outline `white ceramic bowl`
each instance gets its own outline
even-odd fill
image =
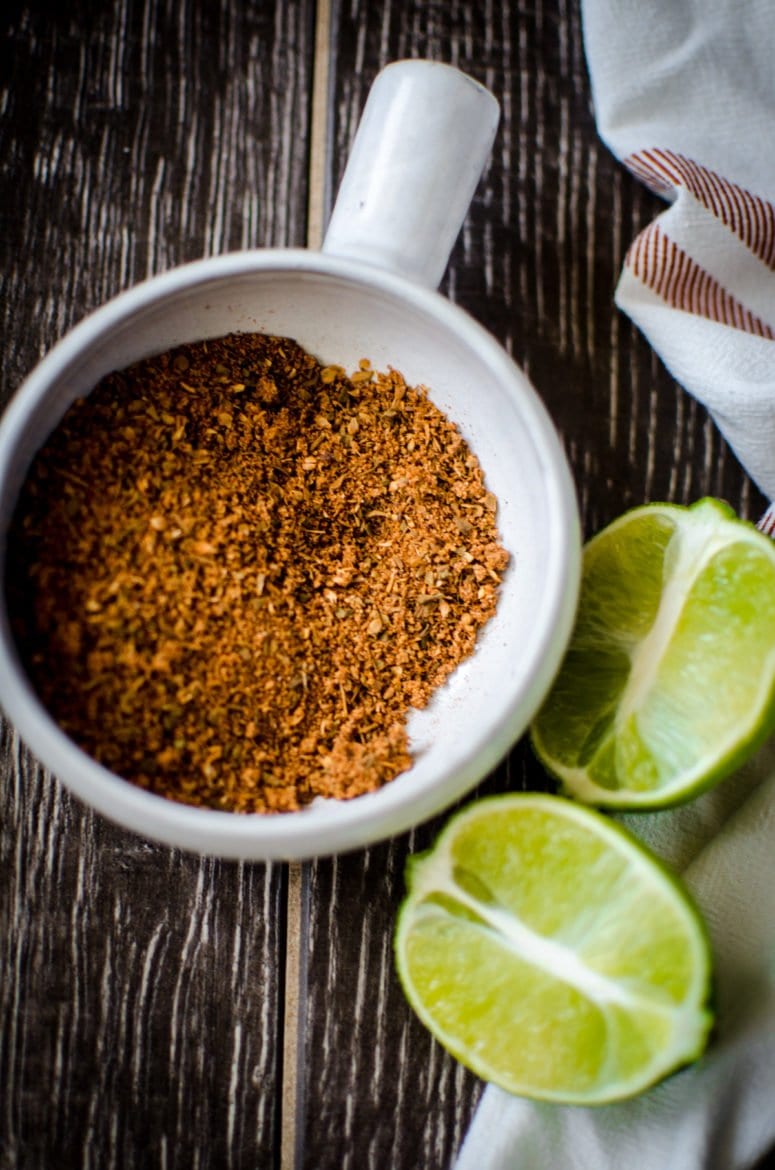
[[[323,361],[354,369],[364,356],[378,369],[398,368],[410,383],[428,385],[432,400],[456,423],[483,466],[488,486],[498,496],[500,537],[511,554],[496,615],[486,627],[474,652],[422,712],[412,713],[409,727],[416,758],[412,768],[380,790],[348,801],[320,801],[298,813],[242,815],[184,806],[144,791],[112,774],[79,749],[56,725],[36,696],[22,668],[10,631],[4,594],[0,606],[0,702],[34,753],[81,799],[121,825],[153,839],[198,852],[245,859],[294,859],[352,849],[400,832],[448,806],[485,776],[526,728],[549,687],[570,636],[578,592],[580,541],[575,492],[560,441],[534,389],[496,341],[471,317],[417,280],[329,249],[321,253],[288,249],[238,253],[186,265],[125,292],[81,323],[52,350],[17,393],[0,424],[0,557],[4,556],[9,521],[31,459],[74,399],[88,392],[105,373],[182,343],[246,329],[292,337]],[[347,251],[339,216],[337,251]],[[428,283],[439,274],[425,266]]]

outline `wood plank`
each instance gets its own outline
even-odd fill
[[[3,724],[0,755],[0,1167],[250,1167],[274,1165],[278,1142],[285,895],[284,869],[202,860],[142,841],[85,810],[21,747],[15,734]],[[86,312],[137,280],[191,258],[251,245],[304,243],[313,11],[312,1],[255,5],[115,1],[104,5],[14,5],[3,49],[0,106],[3,402],[46,349]]]
[[[0,1167],[271,1167],[283,1161],[309,1167],[448,1167],[482,1087],[437,1047],[406,1007],[393,973],[390,940],[406,856],[429,843],[441,818],[391,843],[338,859],[288,869],[204,861],[143,842],[86,811],[41,769],[6,725],[0,729]],[[14,2],[0,53],[0,268],[3,274],[1,403],[50,344],[87,311],[135,281],[184,260],[241,246],[305,242],[314,12],[312,0],[257,4],[114,0],[98,10],[83,0],[56,14],[50,7]],[[579,489],[585,528],[590,533],[629,503],[659,496],[683,501],[713,490],[753,517],[762,503],[704,414],[672,381],[610,300],[625,248],[661,205],[618,168],[593,133],[576,0],[503,0],[332,1],[331,46],[333,122],[328,170],[314,180],[334,190],[371,80],[381,65],[403,55],[421,55],[454,62],[491,86],[503,101],[504,124],[443,288],[487,325],[530,372],[565,437]],[[524,741],[481,787],[483,792],[545,783]],[[288,1145],[281,1150],[281,1099]]]
[[[303,1156],[304,1129],[298,1120],[304,1117],[305,1066],[307,1057],[305,1020],[307,1001],[307,958],[310,884],[308,867],[302,863],[292,862],[287,866],[286,939],[284,972],[283,1055],[281,1103],[280,1170],[295,1170]],[[316,250],[322,245],[327,209],[327,168],[329,153],[329,106],[331,51],[331,0],[317,0],[315,19],[315,46],[311,87],[306,246]]]
[[[330,189],[336,189],[370,84],[382,65],[408,55],[454,63],[489,86],[502,101],[503,119],[489,168],[480,187],[441,288],[488,327],[531,376],[564,438],[577,484],[585,532],[591,534],[629,505],[656,498],[687,502],[709,492],[726,496],[744,515],[756,516],[764,503],[734,460],[706,413],[675,384],[638,333],[613,307],[613,292],[628,243],[663,206],[621,168],[596,137],[582,44],[579,7],[575,0],[434,4],[411,0],[388,0],[379,6],[354,0],[334,6],[334,118]],[[393,968],[390,938],[403,887],[402,873],[408,854],[427,846],[443,818],[366,852],[310,865],[305,1111],[298,1119],[306,1170],[450,1167],[483,1086],[440,1050],[414,1018],[403,999]],[[546,779],[523,740],[478,791],[547,787]]]

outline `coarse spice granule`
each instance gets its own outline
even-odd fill
[[[501,577],[508,561],[496,528],[496,501],[485,485],[481,468],[453,423],[395,370],[379,374],[364,359],[355,373],[321,364],[289,338],[233,333],[220,339],[185,345],[105,377],[88,397],[75,401],[33,463],[17,506],[9,539],[7,583],[15,639],[34,686],[57,722],[87,752],[123,778],[179,802],[242,812],[294,811],[317,797],[348,798],[378,788],[411,766],[406,720],[473,650],[478,631],[495,611]]]

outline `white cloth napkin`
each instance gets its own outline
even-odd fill
[[[668,200],[669,207],[631,245],[616,293],[617,305],[635,321],[677,380],[709,409],[733,450],[764,493],[775,499],[775,164],[775,9],[771,0],[582,0],[585,41],[598,129],[608,146],[636,175]],[[775,740],[733,778],[681,809],[621,819],[682,874],[708,921],[715,958],[718,1032],[702,1059],[636,1099],[594,1109],[538,1104],[508,1095],[492,1085],[486,1089],[456,1163],[456,1170],[745,1170],[775,1144]]]
[[[672,205],[632,243],[616,294],[617,304],[636,322],[678,382],[706,405],[746,470],[770,499],[775,498],[775,144],[775,11],[771,0],[583,0],[584,33],[598,129],[603,140],[628,168]]]

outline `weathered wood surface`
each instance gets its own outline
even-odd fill
[[[13,4],[2,48],[0,147],[2,281],[2,402],[50,344],[90,309],[141,278],[197,256],[253,245],[304,243],[308,227],[335,189],[370,81],[383,63],[406,55],[453,62],[489,85],[502,101],[504,122],[443,288],[491,330],[532,376],[564,438],[577,482],[585,531],[590,534],[628,505],[657,497],[687,502],[710,491],[755,519],[763,504],[702,409],[676,386],[611,300],[627,244],[660,207],[611,157],[595,136],[576,0],[334,2],[205,0],[110,0],[99,7]],[[237,865],[192,858],[130,836],[82,808],[42,770],[6,725],[0,744],[0,1167],[303,1167],[307,1170],[439,1170],[450,1166],[482,1087],[431,1040],[407,1009],[392,970],[391,935],[407,854],[428,844],[440,821],[367,851],[292,868]],[[483,792],[545,784],[528,746],[523,742],[482,787]],[[316,14],[319,20],[317,67],[327,66],[330,135],[311,142]],[[325,165],[308,183],[309,151]]]
[[[37,767],[7,728],[0,744],[0,966],[0,1166],[11,1168],[236,1167],[273,1166],[279,1145],[281,1068],[277,1021],[282,1020],[286,878],[282,869],[198,860],[137,839],[92,816]],[[148,3],[15,5],[2,47],[2,331],[4,400],[47,348],[85,313],[139,279],[199,256],[252,245],[304,243],[306,222],[308,122],[314,19],[312,3],[264,5]]]

